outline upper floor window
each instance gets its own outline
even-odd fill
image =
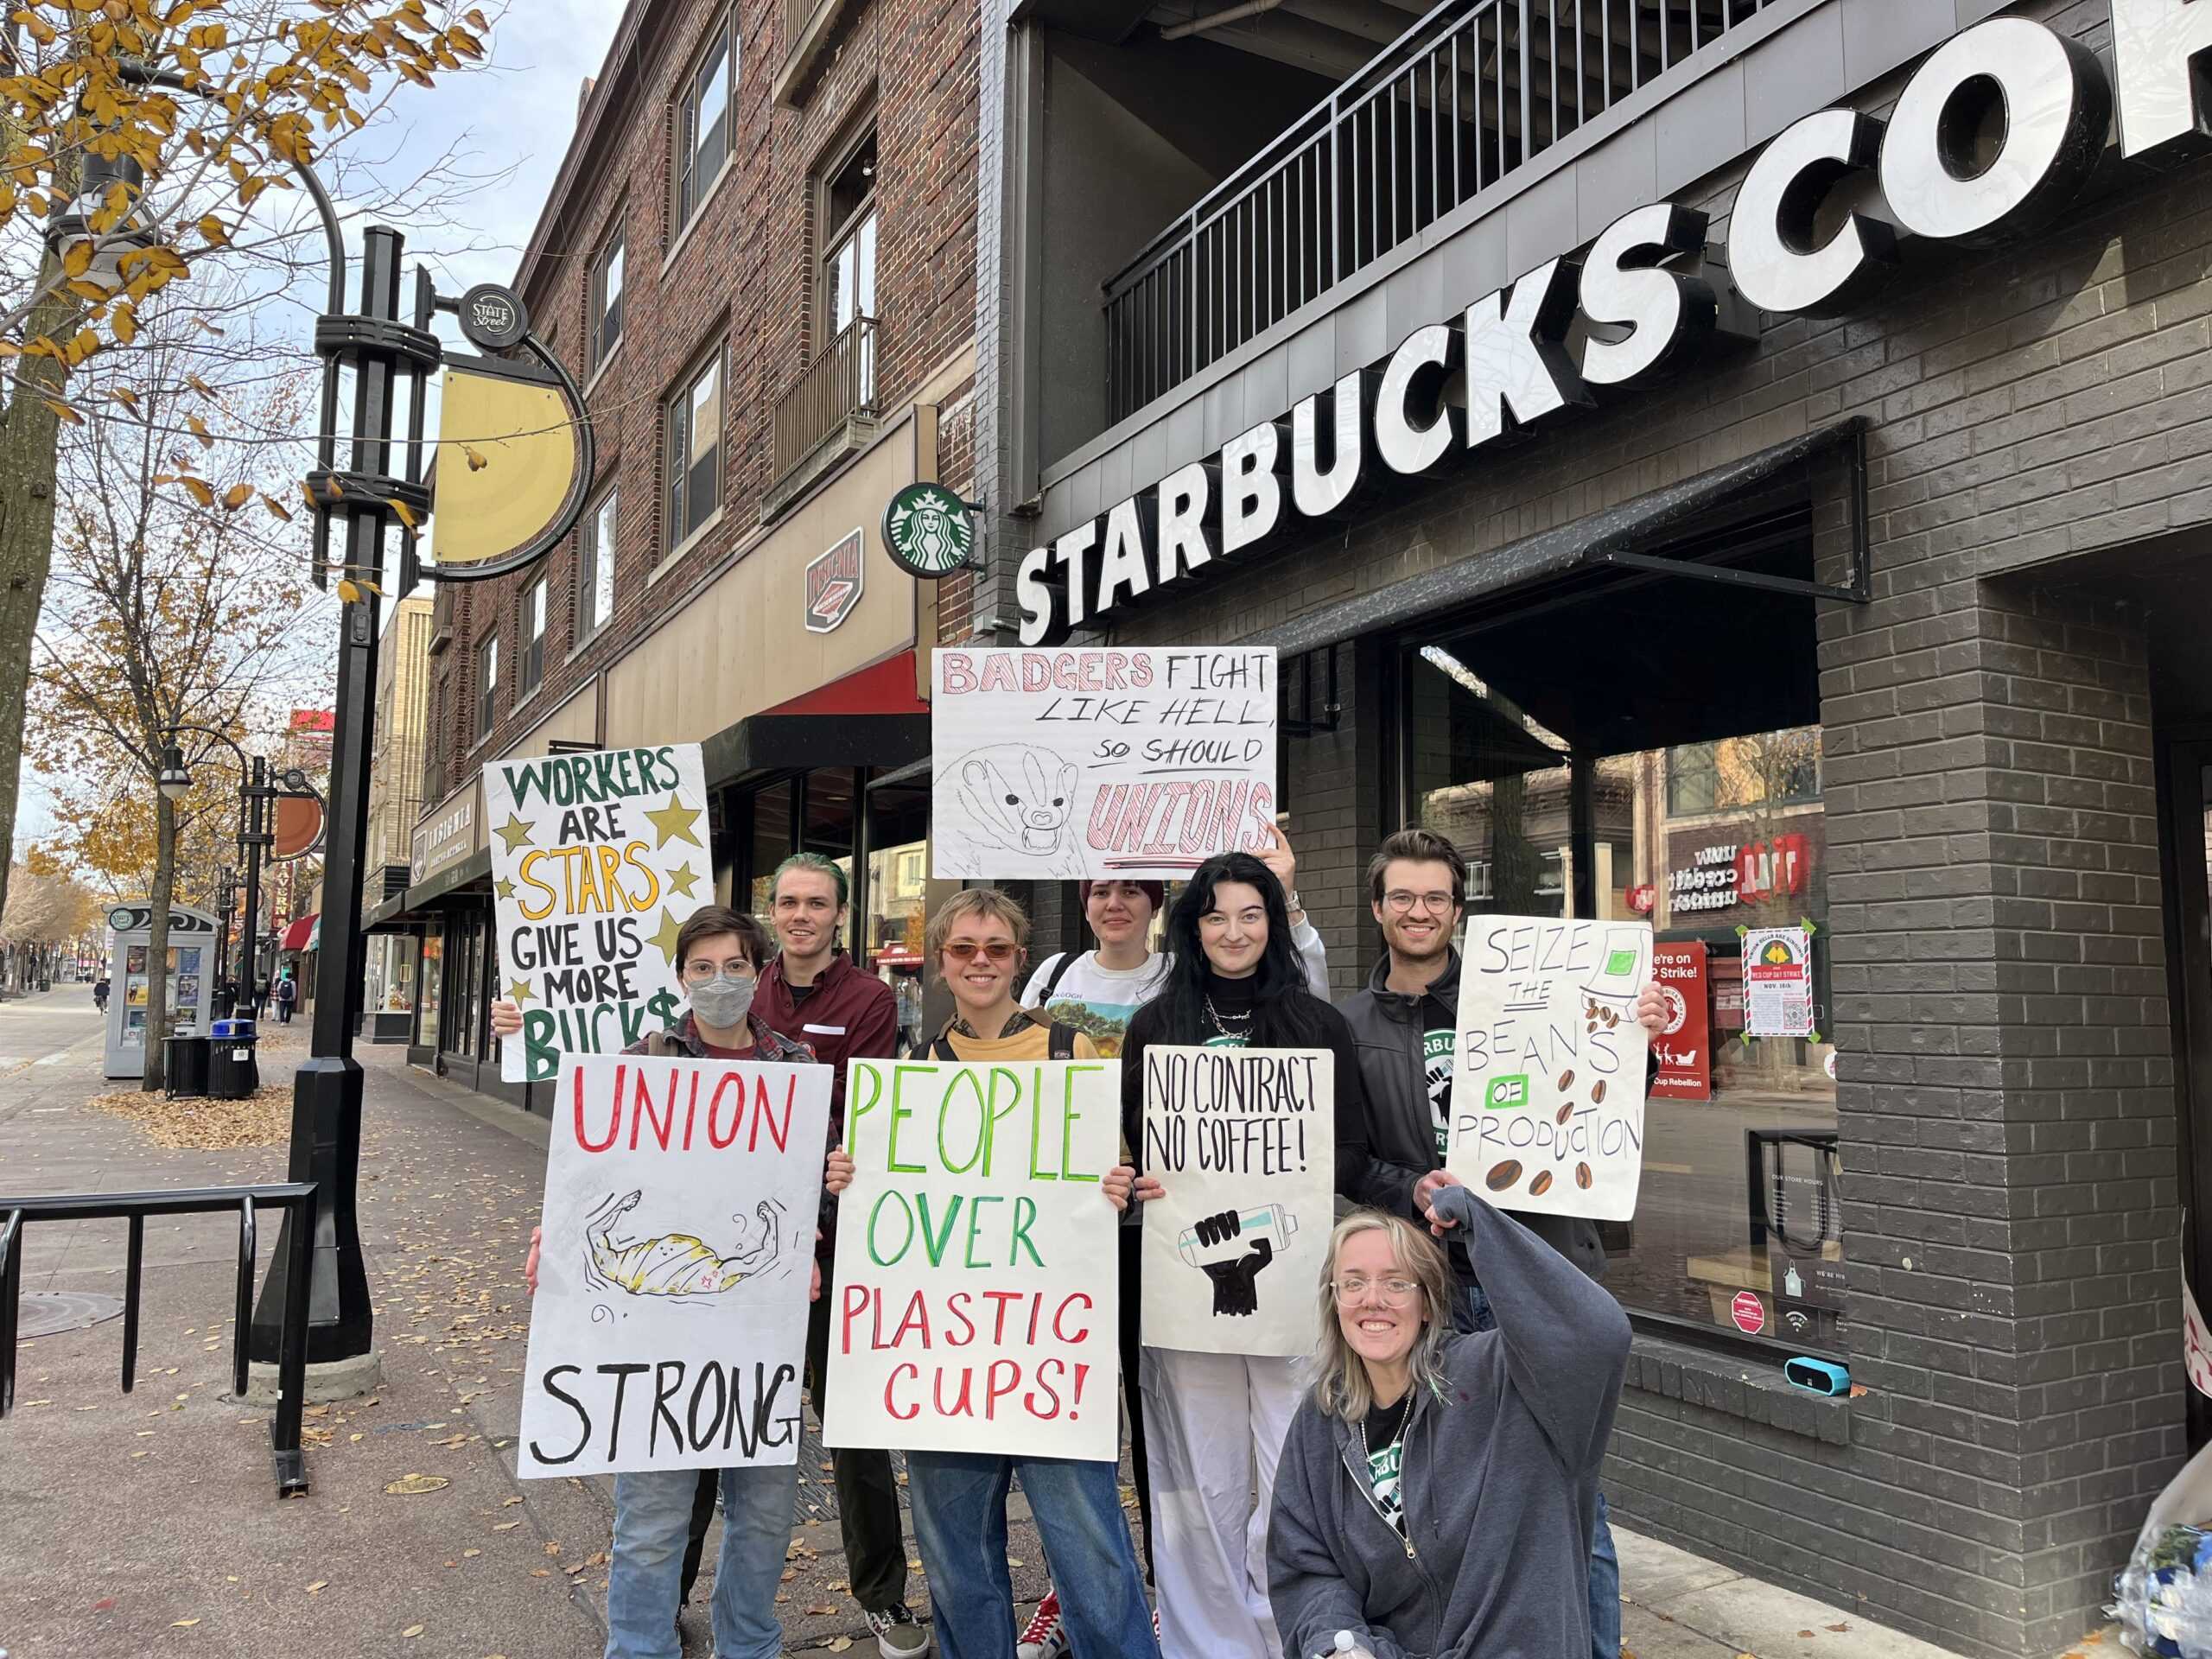
[[[667,457],[668,507],[664,546],[671,550],[681,546],[706,524],[721,506],[723,407],[723,346],[719,342],[669,402],[666,427],[669,436]]]
[[[1679,817],[1758,807],[1802,804],[1819,799],[1821,745],[1818,728],[1798,728],[1747,737],[1725,739],[1672,747],[1667,753],[1667,804],[1669,816]]]
[[[518,702],[537,690],[543,678],[547,607],[547,582],[542,576],[525,591],[522,609],[522,631],[523,643],[518,664],[516,691]]]
[[[609,619],[613,611],[618,513],[618,491],[610,488],[584,520],[579,563],[578,624],[575,638],[578,644],[594,635]]]
[[[680,232],[693,219],[732,152],[732,115],[739,66],[739,48],[734,13],[727,14],[715,24],[681,92],[675,128],[677,149],[676,167],[675,229]]]
[[[858,320],[876,317],[877,213],[874,189],[877,154],[873,127],[824,184],[823,223],[829,227],[821,287],[829,341],[835,342]],[[873,402],[874,341],[857,340],[861,356],[858,369],[861,402]]]
[[[612,353],[623,334],[626,235],[619,226],[592,267],[590,288],[590,368],[595,370]]]
[[[477,735],[480,741],[489,735],[496,721],[499,666],[499,640],[494,632],[485,640],[480,658],[478,707]]]

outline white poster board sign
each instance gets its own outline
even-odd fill
[[[1463,949],[1447,1168],[1498,1208],[1522,1212],[1627,1220],[1635,1211],[1642,1166],[1648,1036],[1633,1015],[1637,996],[1651,977],[1652,932],[1649,924],[1486,915],[1470,918]]]
[[[1811,981],[1811,934],[1802,926],[1748,930],[1742,944],[1745,1031],[1753,1037],[1809,1035],[1815,1030]]]
[[[1217,852],[1268,849],[1276,808],[1277,664],[1273,648],[995,650],[969,648],[934,652],[932,872],[938,879],[1180,879]]]
[[[851,1060],[848,1068],[844,1140],[857,1173],[840,1199],[823,1423],[826,1446],[1036,1454],[1111,1461],[1118,1456],[1118,1214],[1102,1192],[1101,1178],[1119,1161],[1119,1065],[1112,1061],[1037,1062],[1018,1065]]]
[[[493,883],[500,994],[521,1005],[524,1024],[520,1036],[502,1043],[501,1075],[508,1082],[550,1080],[565,1053],[617,1053],[646,1033],[676,1024],[683,995],[673,956],[677,932],[693,912],[714,899],[714,879],[701,748],[696,743],[553,755],[491,763],[482,774]]]
[[[1141,1167],[1161,1181],[1165,1195],[1143,1208],[1142,1340],[1147,1345],[1205,1352],[1305,1357],[1313,1353],[1316,1334],[1315,1294],[1334,1220],[1334,1057],[1328,1052],[1166,1046],[1148,1048],[1143,1056],[1145,1119]]]
[[[563,1055],[548,1158],[538,1284],[531,1311],[518,1447],[518,1471],[526,1477],[795,1463],[801,1439],[804,1351],[833,1072],[814,1065]]]

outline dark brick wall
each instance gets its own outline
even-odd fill
[[[784,53],[781,0],[736,0],[741,46],[733,166],[677,245],[668,226],[672,105],[723,0],[664,0],[650,9],[640,29],[640,81],[607,113],[569,190],[552,208],[544,254],[529,275],[525,294],[538,325],[582,381],[589,270],[619,217],[627,236],[624,341],[588,392],[601,453],[594,497],[612,480],[621,488],[613,618],[572,661],[578,598],[575,540],[543,563],[550,580],[544,687],[518,709],[513,699],[518,579],[457,590],[453,645],[435,660],[432,707],[448,711],[431,734],[434,771],[449,790],[593,677],[759,525],[759,501],[772,481],[772,411],[818,346],[817,176],[874,111],[878,139],[878,382],[882,408],[894,412],[968,343],[975,329],[976,11],[946,0],[874,0],[858,8],[842,45],[798,111],[772,105],[770,90]],[[722,334],[729,340],[721,520],[648,588],[665,547],[662,520],[662,405],[690,366]],[[480,643],[494,626],[501,630],[501,717],[487,744],[476,745],[474,696]]]
[[[2056,592],[2044,569],[2212,520],[2211,164],[2198,159],[2160,173],[2120,168],[2033,242],[1995,253],[1918,248],[1893,284],[1845,319],[1775,321],[1753,348],[1713,356],[1668,391],[1641,394],[1424,489],[1402,485],[1350,531],[1269,555],[1116,629],[1121,642],[1233,641],[1437,565],[1472,556],[1849,415],[1868,418],[1874,602],[1827,605],[1797,647],[1816,652],[1821,678],[1852,1364],[1870,1393],[1825,1414],[1745,1410],[1741,1358],[1638,1356],[1606,1483],[1624,1521],[1968,1654],[2055,1652],[2091,1624],[2152,1495],[2183,1452],[2175,1098],[2161,916],[2145,635],[2140,615]],[[1377,671],[1363,640],[1351,741],[1291,739],[1306,900],[1327,923],[1339,980],[1371,946],[1351,885],[1378,823],[1388,748],[1364,698]],[[1815,480],[1816,547],[1823,576],[1840,580],[1848,496],[1839,468]],[[2105,7],[2077,3],[2021,8],[2102,48]],[[1692,192],[1723,232],[1739,168]]]

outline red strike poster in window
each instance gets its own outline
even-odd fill
[[[1654,949],[1653,973],[1667,1001],[1668,1025],[1650,1040],[1659,1067],[1648,1092],[1652,1097],[1705,1102],[1712,1098],[1707,947],[1700,942],[1659,943]]]

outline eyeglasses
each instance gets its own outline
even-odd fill
[[[1456,903],[1456,896],[1449,893],[1417,893],[1402,890],[1393,890],[1384,894],[1384,901],[1389,909],[1398,914],[1406,914],[1418,908],[1426,912],[1440,915],[1448,914]]]
[[[1419,1281],[1397,1278],[1377,1280],[1355,1277],[1332,1281],[1331,1287],[1339,1305],[1354,1305],[1368,1298],[1371,1291],[1383,1306],[1403,1307],[1422,1293]]]
[[[694,959],[684,965],[683,977],[688,984],[703,984],[715,978],[719,973],[741,982],[755,980],[758,970],[753,963],[742,961],[720,964],[703,959]]]
[[[1013,958],[1017,947],[1010,941],[996,940],[980,944],[969,941],[949,942],[943,947],[944,954],[957,961],[969,962],[980,954],[993,963],[1002,963]]]

